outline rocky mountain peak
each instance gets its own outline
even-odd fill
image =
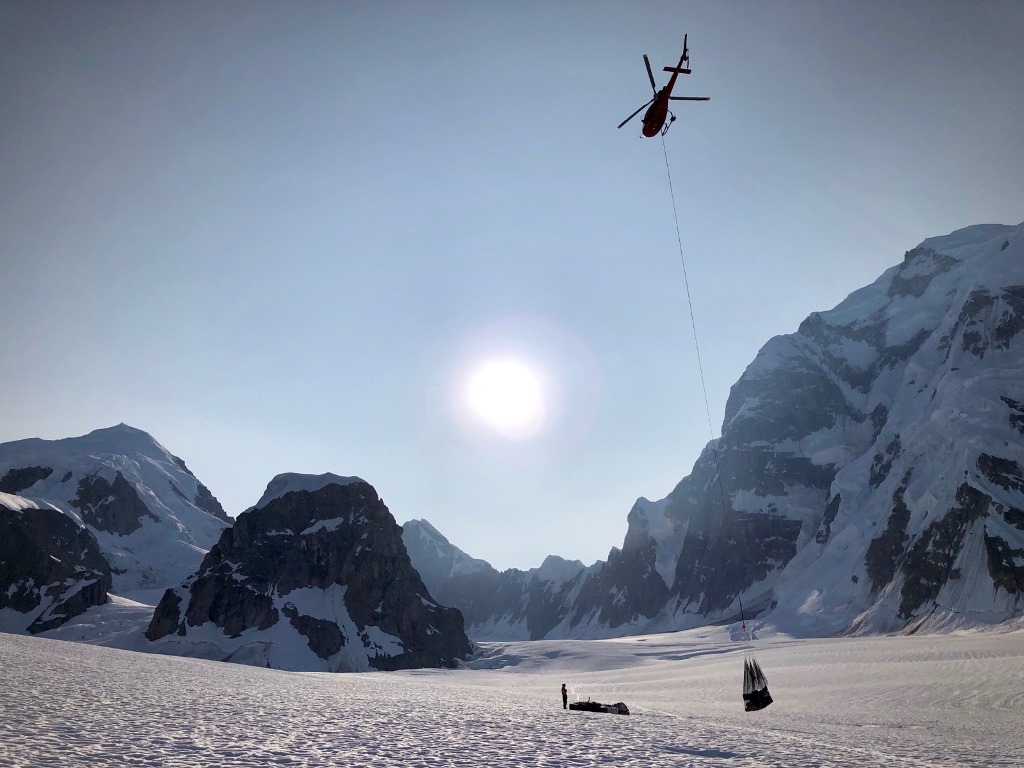
[[[371,485],[360,479],[328,475],[281,475],[273,480],[258,504],[241,514],[210,551],[195,574],[163,597],[145,634],[161,651],[290,669],[344,671],[453,665],[470,651],[460,612],[438,604],[413,568],[401,537],[402,531]]]
[[[57,627],[91,607],[104,604],[111,584],[111,571],[93,535],[61,512],[16,495],[0,492],[0,631],[37,634]]]

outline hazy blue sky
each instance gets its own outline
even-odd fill
[[[716,437],[729,389],[764,342],[871,281],[924,238],[980,222],[1019,223],[1024,215],[1024,4],[1020,2],[535,2],[7,2],[0,11],[0,440],[67,437],[122,422],[144,429],[185,461],[234,516],[258,500],[271,476],[286,471],[359,475],[375,486],[399,522],[426,517],[462,549],[499,567],[533,567],[549,552],[591,563],[621,543],[635,497],[662,498],[686,474],[709,438],[660,139],[641,139],[639,120],[618,131],[615,126],[651,95],[641,56],[647,51],[662,83],[689,32],[692,69],[676,92],[713,98],[677,107],[678,121],[666,137]],[[546,418],[533,438],[510,441],[465,413],[464,383],[476,364],[495,357],[523,359],[541,373]]]

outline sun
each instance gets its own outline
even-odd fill
[[[523,360],[505,358],[488,360],[474,368],[467,380],[465,388],[465,399],[471,411],[486,424],[503,437],[515,440],[525,440],[535,436],[544,425],[546,410],[541,375],[531,366]]]

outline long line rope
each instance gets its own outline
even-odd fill
[[[678,212],[664,134],[662,138],[663,152],[671,199],[678,247],[684,278],[684,282],[690,317],[708,425],[715,462],[717,481],[725,526],[729,530],[728,510],[722,480],[721,463],[710,412],[709,400],[703,368],[690,288],[682,243]],[[741,597],[737,594],[742,628],[746,632],[745,616]]]

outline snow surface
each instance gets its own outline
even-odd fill
[[[294,473],[283,473],[274,477],[268,485],[263,495],[257,503],[254,508],[262,508],[274,500],[294,491],[300,491],[315,492],[330,484],[336,484],[342,486],[365,481],[357,477],[344,477],[329,473],[317,475]]]
[[[745,643],[731,641],[727,628],[601,641],[540,641],[485,644],[465,669],[352,674],[294,673],[194,659],[150,655],[38,637],[0,635],[0,765],[319,766],[553,766],[862,767],[1021,766],[1024,753],[1021,713],[1024,702],[1024,632],[806,640],[778,637],[755,642],[775,703],[760,713],[744,713],[740,700]],[[563,711],[558,689],[565,682],[573,699],[628,703],[630,717]]]
[[[17,495],[0,492],[0,505],[10,510],[19,512],[29,509],[39,509],[38,503]]]

